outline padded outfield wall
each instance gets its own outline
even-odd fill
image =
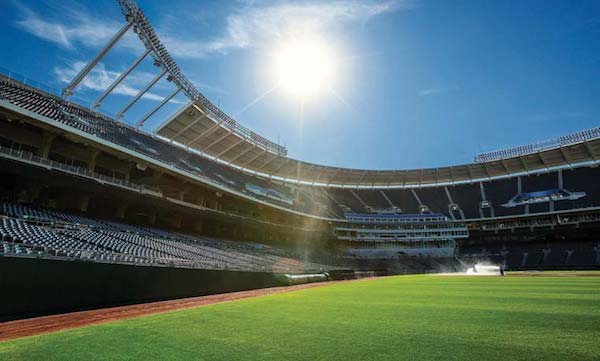
[[[116,264],[90,262],[11,257],[0,257],[0,322],[11,319],[120,305],[238,291],[286,285],[285,278],[273,273],[194,269]]]

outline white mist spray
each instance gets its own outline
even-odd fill
[[[467,269],[466,273],[467,275],[482,276],[497,276],[501,275],[501,271],[499,266],[483,262],[479,262]]]

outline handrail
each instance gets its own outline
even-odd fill
[[[596,127],[591,129],[580,131],[555,138],[526,145],[503,149],[479,154],[473,159],[477,163],[481,163],[532,154],[547,150],[563,147],[595,139],[600,138],[600,127]]]
[[[9,156],[54,169],[61,170],[68,173],[76,175],[83,176],[114,185],[120,186],[142,192],[143,186],[129,182],[125,180],[96,173],[81,167],[69,165],[64,163],[52,160],[35,155],[32,153],[21,149],[9,148],[0,145],[0,154],[8,155]]]

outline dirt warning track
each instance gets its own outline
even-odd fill
[[[0,341],[35,335],[67,329],[126,319],[169,311],[197,307],[254,297],[324,286],[345,281],[331,281],[325,282],[282,287],[277,287],[229,293],[172,300],[154,302],[83,311],[25,319],[0,323]]]

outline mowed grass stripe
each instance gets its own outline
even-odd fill
[[[600,277],[469,277],[399,276],[366,281],[346,283],[160,314],[9,341],[0,343],[0,360],[96,360],[164,359],[241,360],[471,360],[477,358],[484,360],[598,360],[600,356]]]

